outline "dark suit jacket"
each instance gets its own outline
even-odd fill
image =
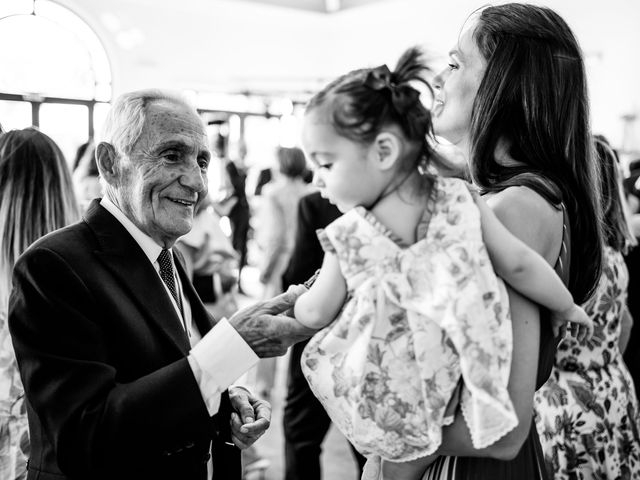
[[[341,215],[339,210],[327,200],[322,198],[320,192],[314,192],[301,197],[298,207],[298,217],[295,244],[287,269],[283,275],[283,286],[286,290],[289,285],[300,284],[309,279],[322,264],[324,253],[317,237],[316,230],[325,227]]]
[[[28,479],[155,479],[205,480],[209,442],[214,441],[214,479],[240,478],[239,450],[223,444],[218,431],[228,429],[229,409],[228,395],[223,395],[220,413],[210,418],[186,357],[190,348],[186,334],[156,271],[133,238],[111,214],[94,200],[82,222],[49,234],[38,241],[17,261],[14,273],[14,288],[10,302],[9,325],[26,395],[31,441]],[[214,323],[197,296],[178,260],[176,265],[197,326],[204,335]]]

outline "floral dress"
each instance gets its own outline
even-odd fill
[[[418,234],[419,242],[406,247],[369,212],[359,207],[348,212],[318,234],[324,249],[336,253],[348,290],[347,301],[336,319],[312,338],[302,354],[302,370],[310,385],[333,421],[349,440],[365,455],[374,454],[391,461],[406,461],[432,454],[441,443],[442,426],[451,422],[456,408],[461,407],[475,446],[479,448],[489,445],[515,427],[517,419],[507,391],[511,355],[512,335],[506,291],[503,282],[496,277],[482,239],[479,211],[466,183],[456,179],[436,179],[430,207],[425,214],[428,224],[425,236]]]
[[[11,480],[26,479],[26,465],[28,450],[28,425],[24,402],[24,393],[8,329],[6,310],[0,307],[0,480]]]
[[[640,479],[640,421],[637,399],[631,378],[618,347],[621,312],[626,303],[628,274],[622,255],[608,246],[605,251],[605,268],[595,294],[583,307],[594,320],[595,334],[583,347],[572,338],[565,339],[558,348],[551,377],[535,395],[536,423],[550,476],[555,479],[587,480],[606,479]]]

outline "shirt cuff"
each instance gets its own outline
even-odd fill
[[[194,346],[190,352],[188,360],[201,392],[209,413],[212,416],[218,412],[221,393],[225,390],[244,373],[258,363],[259,358],[251,348],[224,317]]]

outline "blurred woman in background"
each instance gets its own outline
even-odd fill
[[[7,325],[8,302],[11,289],[11,275],[15,261],[28,246],[43,235],[79,220],[79,212],[69,169],[62,153],[53,140],[46,135],[33,128],[7,132],[0,136],[0,479],[9,480],[26,478],[26,461],[29,452],[27,416],[23,390]]]
[[[72,174],[72,178],[77,200],[82,213],[88,209],[91,200],[102,197],[102,186],[99,180],[99,173],[95,157],[95,143],[91,140],[84,144],[77,150],[82,151],[81,156],[75,160]]]
[[[637,243],[630,229],[623,196],[620,169],[615,153],[603,139],[596,139],[596,149],[600,166],[603,220],[605,237],[604,258],[604,270],[595,293],[583,306],[594,322],[595,334],[584,345],[568,336],[558,347],[551,376],[545,385],[536,392],[535,401],[537,430],[540,436],[549,475],[557,480],[604,478],[617,478],[634,479],[640,478],[640,413],[632,379],[622,357],[630,332],[632,321],[626,302],[629,275],[622,255]]]
[[[278,170],[275,178],[264,187],[260,209],[256,219],[257,227],[257,239],[262,253],[260,269],[260,281],[264,286],[263,298],[270,298],[282,292],[282,276],[288,264],[295,240],[297,220],[298,199],[315,190],[303,180],[306,172],[306,162],[303,151],[296,147],[289,148],[279,147],[276,152]]]
[[[304,177],[307,170],[305,156],[301,149],[296,147],[289,148],[279,147],[276,152],[277,164],[277,172],[274,179],[264,187],[259,208],[255,216],[256,230],[256,242],[260,250],[259,279],[263,287],[263,298],[267,299],[279,294],[283,291],[282,277],[288,265],[296,238],[298,203],[301,198],[315,189],[305,182]],[[269,399],[275,380],[276,358],[260,360],[256,373],[256,392],[265,398]]]

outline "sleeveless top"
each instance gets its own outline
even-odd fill
[[[431,216],[425,236],[410,246],[399,245],[393,234],[362,206],[347,212],[319,234],[323,247],[336,255],[347,284],[348,296],[341,312],[335,320],[311,339],[302,356],[302,369],[312,389],[335,424],[358,450],[367,455],[374,454],[391,461],[406,461],[432,454],[441,444],[442,426],[452,422],[454,409],[460,405],[476,448],[488,446],[517,426],[517,418],[507,390],[511,357],[512,333],[506,290],[502,281],[496,277],[483,241],[479,211],[467,184],[461,180],[438,178],[435,183]]]

